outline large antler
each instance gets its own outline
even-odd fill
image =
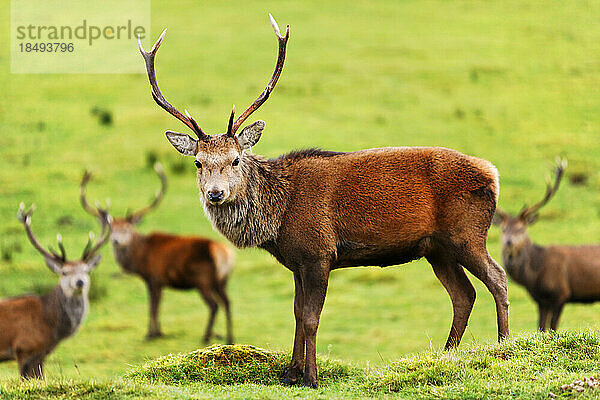
[[[62,236],[59,234],[57,237],[58,244],[61,252],[61,256],[52,250],[49,252],[44,249],[42,245],[38,242],[33,233],[30,226],[31,222],[31,217],[33,213],[34,209],[33,205],[25,212],[25,204],[21,202],[19,209],[17,213],[17,217],[20,222],[24,225],[27,235],[32,245],[47,259],[53,260],[58,263],[64,263],[66,260],[66,253],[64,247],[62,243]]]
[[[233,117],[235,112],[235,105],[233,108],[230,118],[227,134],[233,136],[244,121],[267,100],[278,80],[283,68],[285,59],[286,49],[287,42],[289,38],[289,25],[287,25],[285,36],[282,36],[279,27],[271,14],[269,14],[270,21],[278,40],[279,51],[275,70],[269,82],[266,87],[256,100],[238,117],[236,121],[232,124]]]
[[[556,192],[558,188],[563,175],[565,169],[567,165],[566,159],[557,158],[556,165],[554,171],[555,178],[553,183],[550,182],[550,178],[548,178],[546,192],[544,198],[539,202],[530,207],[525,206],[520,213],[519,217],[524,219],[534,214],[550,200]]]
[[[93,246],[94,236],[92,232],[89,233],[89,237],[88,242],[83,252],[81,260],[85,262],[89,261],[101,247],[105,244],[107,240],[110,235],[110,220],[111,218],[107,211],[102,209],[98,208],[98,214],[100,219],[102,223],[102,227],[99,241]]]
[[[147,206],[135,212],[127,214],[128,219],[138,220],[142,218],[146,214],[152,210],[157,207],[162,200],[166,191],[167,185],[167,178],[164,169],[160,163],[155,163],[154,168],[161,181],[161,188],[156,192],[155,197],[149,206]]]
[[[80,185],[80,200],[81,204],[85,211],[94,216],[100,218],[100,214],[98,208],[91,207],[87,201],[86,196],[86,187],[88,183],[92,178],[92,174],[87,170],[85,170]]]
[[[138,43],[139,49],[145,61],[148,76],[151,87],[151,94],[156,103],[191,129],[192,129],[199,139],[206,139],[207,135],[203,132],[196,122],[185,109],[186,116],[184,115],[169,103],[162,94],[158,86],[155,73],[154,60],[157,52],[166,34],[166,28],[162,33],[149,52],[145,52],[142,46],[140,37],[138,35]]]

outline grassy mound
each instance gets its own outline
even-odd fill
[[[278,384],[280,378],[290,361],[290,356],[284,353],[269,351],[248,345],[214,345],[209,347],[191,352],[164,356],[147,362],[129,372],[127,377],[136,381],[143,381],[152,383],[175,384],[179,385],[194,382],[201,382],[222,385],[245,383],[268,385]],[[359,368],[337,361],[319,358],[319,380],[325,385],[331,382],[347,378],[361,372]]]

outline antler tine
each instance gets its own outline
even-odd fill
[[[82,256],[82,260],[88,259],[87,258],[87,257],[92,246],[93,242],[94,236],[93,232],[90,231],[88,237],[88,241],[83,251]]]
[[[90,232],[89,240],[84,251],[82,258],[83,261],[87,261],[94,256],[97,251],[105,244],[107,240],[110,235],[110,231],[111,219],[110,215],[103,210],[99,210],[100,216],[101,214],[102,227],[99,241],[92,247],[93,240],[94,236],[92,232]]]
[[[235,111],[235,105],[233,105],[229,120],[228,125],[227,131],[227,135],[232,136],[233,136],[233,132],[232,131],[234,119]]]
[[[558,189],[560,183],[565,169],[567,165],[567,160],[562,158],[557,158],[556,163],[554,170],[554,182],[551,182],[549,177],[547,180],[547,185],[546,192],[542,200],[530,207],[524,207],[520,214],[520,218],[524,218],[535,213],[549,201],[554,195]]]
[[[138,34],[138,47],[145,61],[148,76],[151,87],[151,93],[154,100],[157,104],[182,122],[192,130],[199,139],[206,139],[207,136],[198,125],[194,119],[190,117],[186,110],[187,117],[170,104],[163,96],[158,86],[155,73],[154,60],[157,52],[166,34],[167,29],[165,29],[155,43],[149,53],[145,51],[141,43],[141,38]]]
[[[66,256],[66,252],[63,243],[63,239],[61,234],[57,234],[57,240],[58,246],[61,252],[61,257],[63,261],[66,261],[67,257]]]
[[[45,258],[52,259],[58,261],[63,261],[57,254],[53,254],[45,250],[40,244],[37,240],[32,232],[30,227],[31,219],[34,209],[33,205],[25,212],[25,204],[20,202],[20,206],[17,215],[18,220],[24,225],[28,238],[31,243]]]
[[[285,36],[282,36],[279,27],[271,14],[269,14],[270,21],[278,40],[279,51],[275,70],[269,82],[266,87],[256,100],[239,116],[233,125],[232,130],[227,132],[230,136],[234,135],[242,123],[257,109],[267,100],[278,80],[283,68],[285,59],[287,42],[289,38],[289,25],[287,25]]]
[[[161,181],[161,188],[155,193],[155,197],[149,206],[143,208],[137,211],[132,213],[128,213],[129,217],[133,217],[140,218],[158,206],[162,200],[166,191],[167,187],[167,178],[162,164],[156,162],[154,168]]]
[[[86,194],[86,187],[88,183],[92,177],[92,173],[85,169],[80,185],[80,200],[81,204],[85,211],[92,215],[96,217],[100,217],[97,208],[91,207],[87,201]]]

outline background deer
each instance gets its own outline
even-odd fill
[[[325,299],[330,271],[338,268],[371,265],[384,267],[426,257],[452,300],[454,316],[446,348],[459,345],[475,300],[475,291],[463,270],[463,266],[484,282],[496,301],[499,340],[509,334],[506,276],[503,270],[489,255],[486,248],[487,233],[496,207],[499,187],[497,170],[489,162],[445,148],[398,147],[373,149],[347,153],[324,151],[313,149],[290,153],[275,159],[266,159],[246,151],[257,143],[266,124],[259,120],[236,133],[243,122],[267,100],[282,71],[289,34],[289,25],[284,37],[271,15],[272,25],[278,40],[279,54],[272,78],[257,100],[234,121],[235,107],[231,113],[226,133],[207,136],[187,112],[183,114],[169,104],[158,88],[154,66],[155,57],[166,31],[160,37],[148,53],[138,44],[145,60],[152,96],[156,103],[189,127],[199,139],[181,133],[166,131],[167,140],[183,155],[192,156],[197,167],[197,180],[205,212],[214,227],[238,247],[256,246],[265,249],[294,274],[295,284],[294,310],[296,326],[292,360],[281,381],[287,384],[295,383],[302,377],[304,386],[317,387],[316,352],[316,335],[321,312]]]
[[[43,364],[46,356],[52,352],[59,342],[75,333],[83,321],[88,311],[88,292],[90,283],[89,272],[99,264],[101,256],[96,254],[108,238],[109,230],[108,216],[104,210],[96,210],[102,222],[102,232],[98,241],[94,246],[92,233],[80,260],[68,262],[61,235],[57,236],[60,255],[53,250],[47,251],[41,246],[33,234],[30,227],[33,206],[27,212],[22,202],[17,215],[24,226],[28,237],[31,243],[42,255],[49,269],[60,277],[58,285],[48,294],[43,296],[27,295],[0,300],[0,361],[17,360],[21,376],[25,378],[43,378]]]
[[[559,160],[554,171],[554,183],[548,183],[544,199],[530,207],[526,207],[515,217],[497,208],[494,223],[500,226],[502,233],[502,256],[505,269],[514,280],[524,286],[538,305],[539,311],[539,329],[545,332],[550,315],[550,329],[557,330],[558,322],[565,303],[572,302],[586,303],[600,301],[600,245],[574,246],[563,246],[559,245],[541,246],[534,244],[527,233],[527,227],[536,222],[538,217],[538,211],[555,195],[566,167],[566,160]]]
[[[150,299],[150,317],[147,338],[154,338],[162,335],[158,318],[158,313],[163,286],[178,289],[197,289],[211,310],[204,336],[204,342],[208,342],[213,335],[213,325],[220,301],[224,306],[227,320],[227,343],[233,343],[232,325],[229,299],[226,293],[226,285],[234,263],[234,252],[226,245],[200,237],[180,236],[156,232],[145,235],[138,232],[136,226],[146,214],[158,206],[164,195],[167,185],[167,179],[161,164],[156,164],[155,169],[161,181],[161,186],[150,205],[135,212],[128,213],[125,217],[112,219],[111,239],[116,260],[124,271],[140,276],[146,284]],[[86,171],[83,176],[80,187],[80,198],[83,208],[91,214],[98,217],[97,210],[89,205],[86,199],[86,186],[92,175]]]

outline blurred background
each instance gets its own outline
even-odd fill
[[[292,26],[284,71],[270,99],[249,120],[265,119],[266,129],[254,152],[269,157],[310,146],[342,152],[381,146],[445,146],[492,161],[501,175],[500,205],[510,213],[541,198],[553,159],[559,154],[568,158],[567,178],[530,233],[537,244],[600,242],[600,35],[598,2],[464,1],[276,1],[172,2],[151,0],[152,30],[144,45],[147,50],[165,27],[169,29],[156,61],[158,81],[166,98],[180,110],[186,107],[207,133],[224,132],[232,102],[242,111],[258,96],[271,76],[277,52],[275,36],[268,22],[270,11],[281,27]],[[110,198],[115,216],[146,205],[160,184],[151,167],[156,160],[165,164],[170,186],[161,206],[146,218],[139,230],[200,235],[224,241],[210,226],[199,203],[192,159],[180,156],[164,138],[165,129],[188,131],[152,101],[146,74],[10,74],[10,50],[6,46],[0,54],[0,297],[47,291],[58,282],[29,243],[15,216],[20,201],[37,204],[32,226],[42,242],[52,244],[56,234],[62,232],[69,256],[79,257],[90,230],[99,231],[96,222],[81,209],[78,199],[80,177],[87,167],[96,176],[87,189],[89,200]],[[341,269],[333,273],[318,335],[318,352],[365,364],[380,364],[405,354],[444,345],[452,319],[450,299],[423,259],[400,267]],[[122,273],[107,245],[101,265],[92,275],[90,314],[77,335],[60,345],[44,366],[49,377],[110,377],[149,357],[199,348],[208,312],[198,293],[166,290],[161,308],[164,339],[145,341],[148,301],[142,279]],[[235,341],[290,352],[293,336],[293,275],[265,252],[251,249],[237,252],[238,261],[227,290],[232,300]],[[471,275],[479,295],[463,341],[485,343],[496,339],[496,317],[491,294]],[[538,311],[522,287],[509,283],[511,333],[535,331]],[[560,328],[600,328],[600,304],[566,306]],[[499,229],[491,227],[488,242],[489,251],[500,262]],[[17,377],[16,364],[0,363],[0,377]],[[224,333],[224,317],[219,313],[215,331]],[[0,30],[0,41],[8,44],[8,29]],[[2,9],[9,10],[9,1],[2,0]],[[130,51],[138,52],[134,40]]]

